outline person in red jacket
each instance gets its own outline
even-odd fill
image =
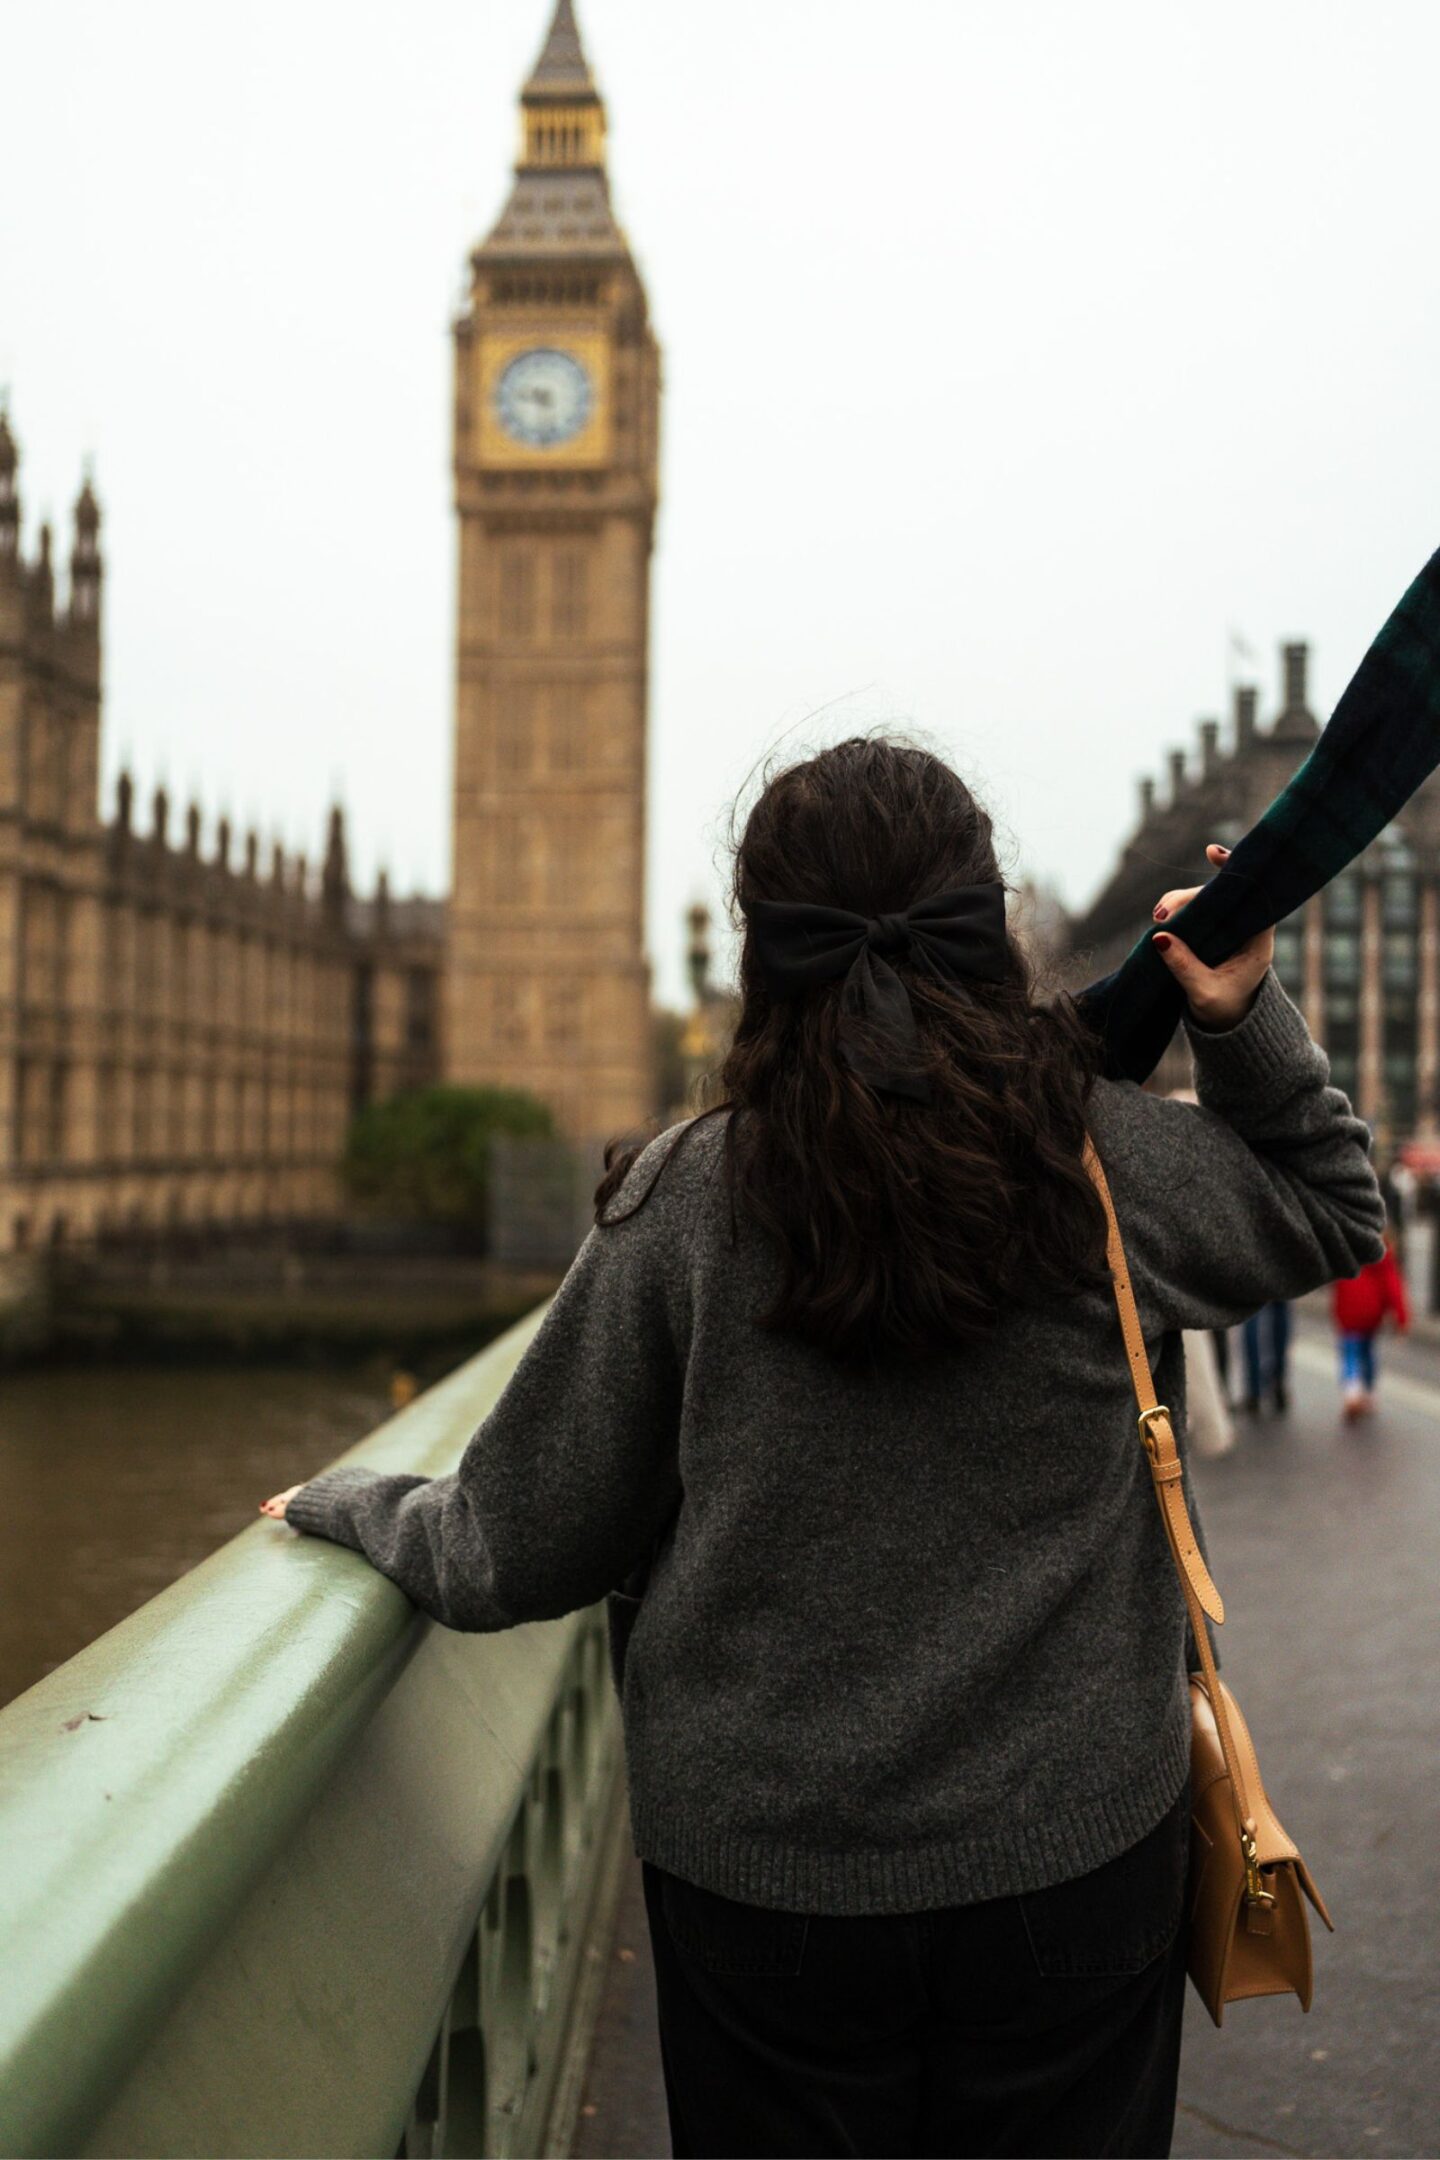
[[[1339,1344],[1344,1416],[1350,1421],[1373,1409],[1376,1380],[1376,1338],[1388,1313],[1393,1313],[1399,1333],[1408,1330],[1410,1314],[1404,1281],[1396,1257],[1393,1242],[1387,1231],[1385,1254],[1352,1278],[1336,1281],[1332,1293],[1334,1322]]]

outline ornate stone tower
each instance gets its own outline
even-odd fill
[[[521,95],[522,143],[513,188],[495,228],[473,254],[470,305],[457,323],[454,461],[460,532],[453,892],[447,952],[445,1038],[451,1079],[527,1087],[549,1101],[574,1136],[599,1137],[635,1124],[654,1109],[643,907],[649,562],[656,506],[659,357],[640,280],[611,208],[605,164],[605,115],[580,43],[571,0],[559,0],[542,53]]]
[[[17,447],[4,412],[0,412],[0,1251],[9,1241],[12,1194],[23,1195],[53,1162],[68,1165],[94,1158],[104,1132],[96,1079],[101,920],[98,785],[101,668],[99,510],[88,478],[75,505],[68,605],[57,605],[51,529],[42,526],[35,561],[26,564],[21,547]]]

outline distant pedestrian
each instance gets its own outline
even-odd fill
[[[1224,1329],[1188,1330],[1183,1333],[1189,1437],[1195,1455],[1216,1458],[1233,1450],[1236,1437],[1229,1390],[1228,1331]],[[1168,1100],[1198,1105],[1198,1096],[1194,1088],[1174,1088],[1168,1091]]]
[[[1246,1319],[1243,1330],[1243,1342],[1246,1379],[1245,1408],[1257,1413],[1267,1396],[1277,1412],[1287,1411],[1289,1402],[1288,1361],[1291,1332],[1291,1315],[1288,1302],[1274,1300]]]
[[[1376,1339],[1388,1314],[1393,1315],[1398,1333],[1407,1333],[1410,1319],[1408,1297],[1392,1239],[1387,1235],[1386,1250],[1380,1259],[1365,1267],[1356,1277],[1335,1282],[1332,1295],[1333,1313],[1339,1348],[1343,1414],[1349,1422],[1370,1412],[1374,1406],[1377,1377]]]
[[[1086,1138],[1111,1178],[1161,1402],[1185,1403],[1181,1332],[1234,1325],[1270,1298],[1299,1296],[1381,1252],[1383,1211],[1360,1124],[1271,968],[1272,931],[1211,969],[1184,942],[1186,890],[1160,898],[1155,949],[1186,995],[1199,1108],[1098,1076],[1098,1044],[1067,1000],[1042,1001],[1008,912],[988,816],[953,769],[920,748],[871,737],[847,741],[767,779],[737,847],[741,1005],[715,1108],[610,1156],[594,1227],[455,1472],[432,1479],[343,1465],[265,1502],[265,1513],[359,1551],[442,1625],[483,1632],[573,1612],[609,1593],[634,1840],[643,1865],[674,2152],[692,2156],[1023,2154],[1164,2156],[1171,2143],[1186,1975],[1191,1726],[1185,1611],[1142,1445]]]
[[[1396,1158],[1382,1182],[1382,1192],[1386,1199],[1396,1258],[1402,1269],[1406,1266],[1410,1229],[1416,1218],[1419,1181],[1414,1171],[1403,1158]]]
[[[1185,1330],[1184,1335],[1188,1426],[1192,1450],[1198,1457],[1213,1458],[1230,1452],[1235,1444],[1235,1428],[1219,1366],[1215,1334],[1208,1330]]]
[[[1223,1399],[1227,1407],[1233,1407],[1234,1400],[1231,1381],[1231,1356],[1230,1329],[1218,1328],[1211,1331],[1211,1338]]]

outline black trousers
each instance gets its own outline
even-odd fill
[[[645,1891],[655,1958],[661,2046],[674,2155],[690,2156],[983,2155],[1168,2155],[1173,2126],[1185,1983],[1184,1896],[1189,1834],[1189,1791],[1140,1843],[1093,1872],[1035,1893],[915,1914],[854,1917],[796,1915],[735,1903],[646,1864]]]

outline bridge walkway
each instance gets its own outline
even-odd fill
[[[668,2151],[643,1910],[623,1817],[618,1719],[598,1611],[486,1638],[433,1628],[357,1556],[260,1522],[0,1713],[0,1907],[8,1983],[0,1993],[0,2155],[393,2154],[654,2156]],[[1196,1466],[1201,1505],[1227,1604],[1226,1665],[1256,1732],[1271,1792],[1328,1895],[1340,1932],[1317,1940],[1315,2009],[1305,2018],[1292,2000],[1236,2006],[1218,2033],[1191,1999],[1174,2152],[1183,2160],[1249,2155],[1435,2155],[1440,2029],[1433,2018],[1440,1847],[1433,1834],[1433,1765],[1440,1692],[1431,1618],[1440,1524],[1440,1359],[1433,1345],[1386,1346],[1379,1411],[1357,1427],[1340,1423],[1330,1343],[1301,1320],[1290,1412],[1246,1422],[1234,1454]],[[374,1467],[443,1475],[514,1369],[538,1312],[351,1452]]]
[[[1378,1410],[1361,1425],[1341,1423],[1329,1328],[1311,1312],[1300,1314],[1289,1412],[1241,1419],[1234,1454],[1195,1465],[1201,1509],[1231,1616],[1223,1635],[1227,1670],[1250,1717],[1276,1806],[1309,1857],[1338,1924],[1335,1937],[1315,1929],[1316,1998],[1308,2016],[1290,1999],[1233,2006],[1219,2032],[1190,1993],[1173,2152],[1177,2160],[1299,2160],[1306,2155],[1440,2155],[1440,2022],[1431,2013],[1440,1985],[1440,1842],[1434,1835],[1434,1735],[1440,1727],[1440,1668],[1434,1656],[1435,1557],[1440,1547],[1440,1341],[1385,1342]],[[596,2040],[573,2151],[589,2160],[638,2160],[670,2151],[653,2025],[653,1985],[637,1869],[629,1861]]]

